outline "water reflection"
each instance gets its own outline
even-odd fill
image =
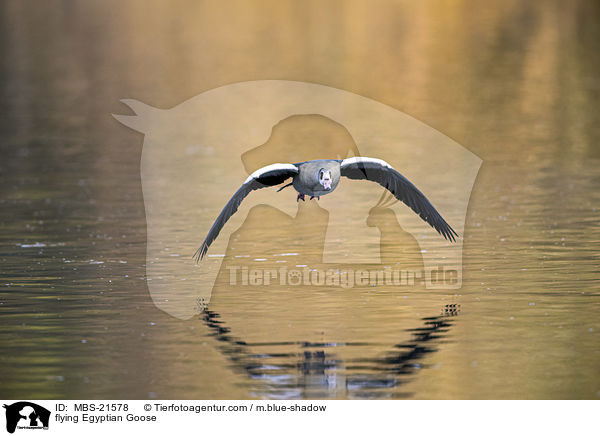
[[[459,305],[453,304],[443,306],[440,315],[422,318],[419,326],[408,330],[413,335],[410,340],[398,343],[338,342],[285,341],[279,342],[248,342],[234,332],[217,312],[207,310],[202,319],[211,331],[221,352],[228,358],[233,369],[241,372],[249,378],[247,383],[252,395],[262,398],[285,399],[302,398],[406,398],[412,395],[410,391],[402,391],[401,385],[422,367],[425,356],[436,351],[436,347],[449,333],[460,311]],[[374,349],[382,350],[375,354]]]

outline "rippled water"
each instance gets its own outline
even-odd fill
[[[196,5],[165,4],[150,12],[143,2],[88,2],[82,4],[54,1],[30,10],[25,3],[9,2],[2,6],[2,117],[0,121],[0,397],[17,398],[597,398],[600,394],[599,278],[600,136],[597,104],[600,85],[598,6],[590,2],[524,4],[520,2],[441,2],[309,5],[301,10],[285,3],[268,4],[269,15],[240,4],[225,8],[209,2]],[[131,96],[165,109],[206,90],[232,82],[275,78],[321,83],[360,94],[402,110],[457,141],[484,160],[471,195],[464,233],[462,290],[456,291],[387,286],[345,289],[304,286],[229,286],[227,269],[221,271],[206,311],[184,321],[158,310],[148,290],[146,271],[146,218],[139,172],[143,137],[117,123],[109,114],[128,111],[118,101]],[[228,245],[223,265],[276,265],[280,259],[291,265],[314,265],[318,218],[329,201],[300,204],[297,211],[308,214],[298,239],[272,209],[239,210],[250,216]],[[214,212],[189,204],[189,215],[173,219],[210,220]],[[231,193],[216,177],[210,193],[216,203],[224,203]],[[279,204],[296,200],[290,188],[278,194]],[[410,266],[421,259],[414,251],[404,259]],[[392,253],[407,244],[385,245]],[[193,251],[171,253],[189,259]]]

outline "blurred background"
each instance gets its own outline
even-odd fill
[[[599,270],[600,144],[600,2],[583,0],[501,1],[433,0],[413,1],[231,1],[18,1],[4,0],[0,6],[0,320],[0,398],[159,398],[214,399],[269,397],[270,385],[262,385],[244,362],[254,354],[236,346],[213,313],[182,322],[154,308],[145,281],[146,229],[139,168],[143,136],[119,124],[110,114],[129,112],[118,100],[131,97],[160,108],[170,108],[191,97],[216,87],[247,80],[282,79],[319,83],[369,97],[411,115],[448,136],[484,160],[471,197],[464,236],[463,290],[438,298],[442,316],[449,299],[463,309],[451,323],[434,319],[418,321],[415,336],[402,342],[407,350],[431,349],[390,361],[369,362],[374,368],[392,364],[396,382],[379,388],[393,397],[440,399],[591,399],[600,397],[600,277]],[[306,360],[320,359],[319,372],[337,369],[320,350],[287,356],[289,373],[305,373]],[[321,383],[317,390],[296,386],[296,396],[354,398],[355,385],[331,389]],[[267,331],[285,320],[271,319]],[[365,396],[377,389],[369,384]]]

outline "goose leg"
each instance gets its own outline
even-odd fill
[[[300,194],[300,192],[297,197],[297,202],[299,202],[299,200],[305,201],[305,197],[304,194]]]
[[[311,196],[310,199],[311,201],[313,198],[317,198],[315,199],[320,200],[320,196]]]

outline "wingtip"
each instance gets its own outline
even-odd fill
[[[451,227],[450,226],[447,232],[447,239],[451,242],[456,242],[456,239],[460,237],[458,233]]]
[[[447,241],[452,242],[456,242],[456,238],[460,237],[458,233],[451,227],[448,225],[444,228],[440,228],[436,229],[440,235],[444,237]]]
[[[193,258],[196,264],[197,264],[202,260],[204,256],[202,253],[201,248],[200,248],[194,253]]]
[[[202,261],[206,254],[208,249],[208,245],[204,241],[200,248],[198,248],[198,249],[193,256],[193,260],[194,259],[196,264],[197,264],[201,261]]]

